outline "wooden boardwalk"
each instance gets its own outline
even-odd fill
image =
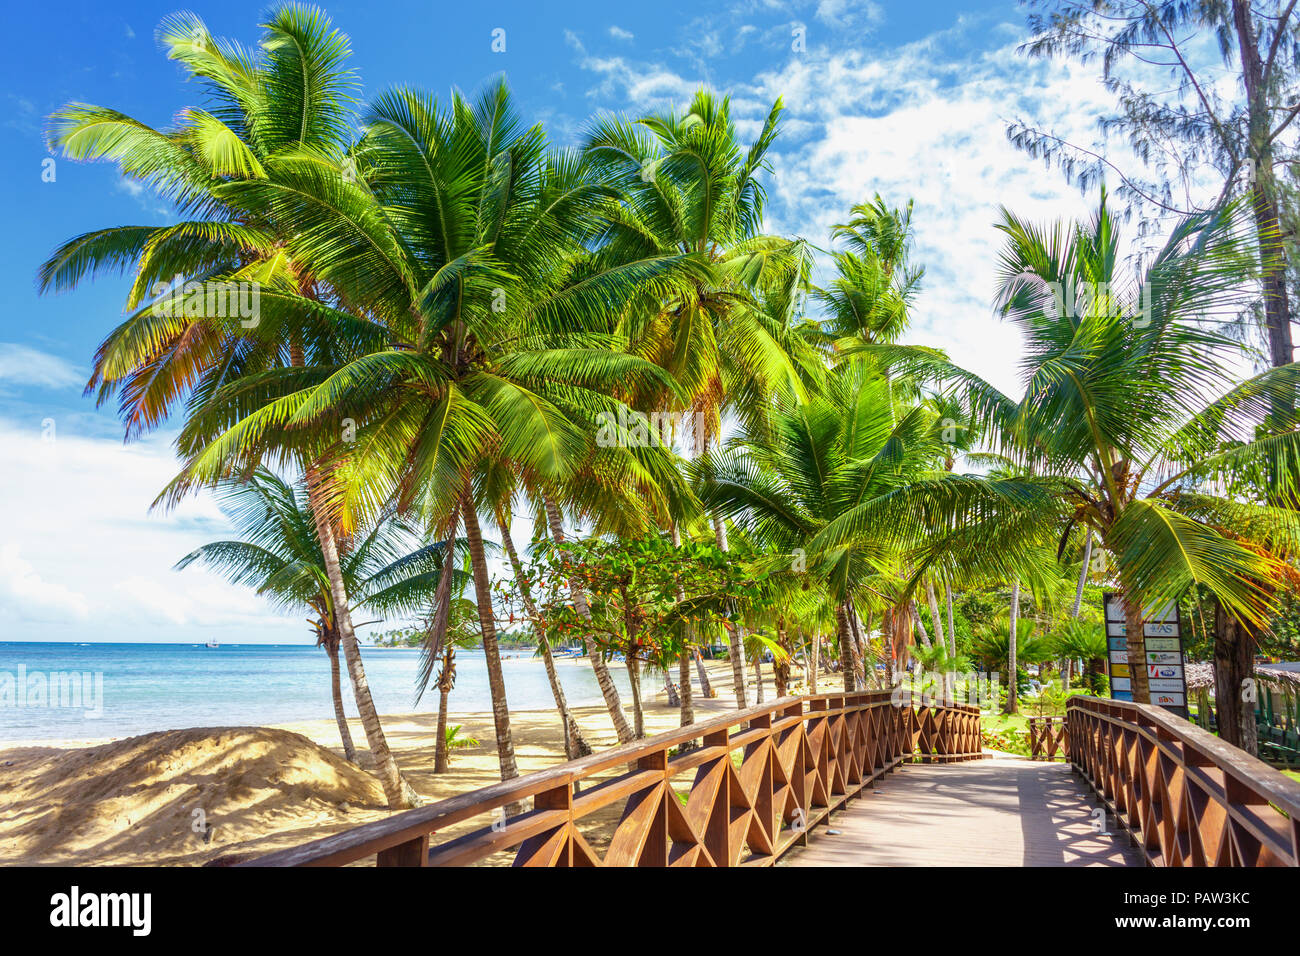
[[[1108,816],[1105,834],[1096,832],[1094,812],[1100,805],[1065,764],[999,758],[952,764],[908,764],[888,776],[832,818],[829,828],[840,831],[838,836],[819,826],[807,847],[791,851],[782,865],[796,866],[1142,866],[1142,855]]]

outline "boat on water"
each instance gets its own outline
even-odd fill
[[[209,640],[203,645],[207,648],[218,648],[220,647],[219,643],[211,640]]]

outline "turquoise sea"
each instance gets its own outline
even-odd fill
[[[0,642],[0,742],[20,740],[94,739],[189,727],[272,724],[332,717],[328,658],[321,649],[307,645],[243,645],[84,643]],[[437,710],[437,691],[432,687],[417,706],[414,702],[419,651],[366,648],[361,652],[371,690],[381,714]],[[541,660],[516,652],[502,661],[511,709],[546,709],[554,704]],[[482,650],[466,650],[457,655],[457,683],[449,701],[452,711],[485,711],[491,708]],[[602,701],[590,665],[584,659],[577,664],[561,663],[558,669],[569,700],[575,707]],[[356,715],[345,667],[343,677],[345,706],[350,716]],[[628,693],[626,674],[620,665],[610,666],[622,693]]]

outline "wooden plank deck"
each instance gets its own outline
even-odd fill
[[[841,832],[837,835],[827,834],[823,826],[814,831],[809,846],[790,852],[782,865],[796,866],[1142,866],[1142,855],[1108,816],[1105,835],[1095,831],[1093,811],[1100,806],[1082,781],[1063,764],[999,758],[952,764],[906,764],[833,816],[830,827]]]

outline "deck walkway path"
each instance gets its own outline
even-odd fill
[[[1108,816],[1106,834],[1096,832],[1093,813],[1101,805],[1065,764],[996,758],[951,764],[909,764],[880,780],[875,791],[866,791],[832,819],[829,827],[841,832],[835,836],[818,827],[807,847],[790,852],[783,866],[1142,866],[1142,855]]]

